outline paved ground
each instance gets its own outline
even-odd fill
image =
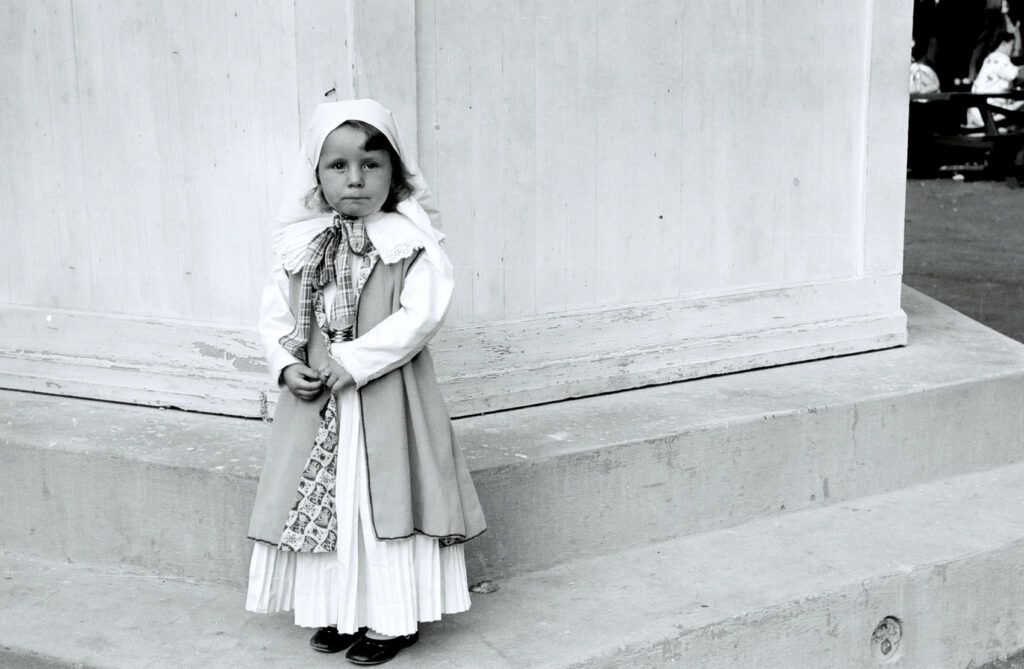
[[[957,181],[946,179],[909,180],[907,186],[904,267],[904,282],[988,326],[1019,341],[1024,341],[1024,198],[1024,190],[1011,189],[1002,181]],[[978,669],[1024,669],[1024,650],[1005,660],[992,663]]]
[[[993,662],[978,668],[979,669],[1024,669],[1024,651],[1022,651],[1005,660]]]
[[[944,179],[908,180],[907,189],[904,270],[905,283],[1006,335],[1024,342],[1024,196],[1024,190],[1010,188],[1002,181],[959,181]]]

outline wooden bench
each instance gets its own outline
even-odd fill
[[[1024,175],[1024,110],[1009,111],[988,103],[991,97],[1024,100],[1024,91],[1015,91],[997,96],[963,92],[911,94],[908,143],[908,169],[912,175],[933,175],[943,170],[961,172],[972,171],[983,172],[995,178],[1004,178],[1015,187]],[[979,109],[984,124],[980,127],[966,127],[968,108]]]

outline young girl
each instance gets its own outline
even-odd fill
[[[260,329],[271,372],[281,391],[249,530],[253,545],[246,609],[261,613],[295,610],[295,624],[318,628],[309,643],[323,653],[348,649],[346,657],[355,664],[381,664],[418,639],[418,623],[470,608],[462,543],[484,532],[485,522],[465,461],[453,441],[450,421],[436,383],[427,343],[440,327],[453,290],[452,268],[422,203],[429,203],[429,190],[401,141],[391,112],[370,99],[321,104],[315,112],[280,208],[274,246],[278,261],[262,297]]]

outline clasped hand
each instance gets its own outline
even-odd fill
[[[354,383],[354,379],[340,364],[332,359],[321,365],[319,371],[301,363],[294,363],[286,367],[282,373],[282,380],[291,393],[302,400],[312,400],[319,396],[324,387],[329,388],[332,393],[336,393],[346,386]]]

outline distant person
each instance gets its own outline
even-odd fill
[[[921,94],[936,93],[940,92],[940,82],[938,76],[933,68],[927,63],[923,61],[916,61],[911,63],[910,70],[910,92],[913,94]]]
[[[983,27],[975,43],[970,62],[969,71],[969,82],[978,79],[983,60],[992,53],[996,45],[994,40],[1001,39],[1001,33],[1010,33],[1013,37],[1013,45],[1008,55],[1013,59],[1019,59],[1024,51],[1024,44],[1022,44],[1021,23],[1017,12],[1011,10],[1010,0],[987,0],[988,7],[984,10]]]
[[[1007,93],[1013,90],[1022,74],[1021,68],[1013,64],[1011,57],[1016,41],[1015,36],[1011,33],[1003,31],[996,34],[991,51],[984,60],[972,87],[972,93],[995,94]],[[1011,112],[1019,110],[1024,104],[1024,100],[1013,100],[1005,98],[992,97],[987,100],[989,104]],[[980,112],[977,108],[970,108],[968,112],[968,127],[982,127],[983,121]],[[1005,115],[998,114],[994,117],[997,121],[1005,119]]]

